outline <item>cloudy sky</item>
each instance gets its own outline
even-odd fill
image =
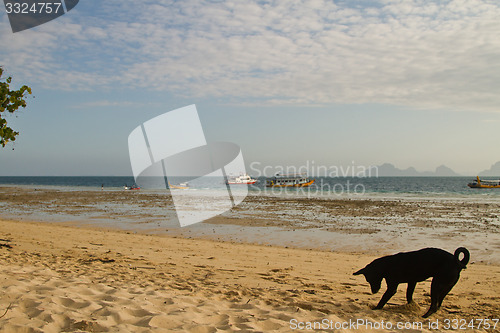
[[[318,165],[374,165],[390,162],[400,168],[415,167],[420,171],[432,170],[443,163],[461,174],[473,175],[500,160],[500,2],[492,0],[422,1],[415,0],[351,1],[304,0],[300,1],[154,1],[82,0],[75,8],[60,18],[29,30],[12,34],[6,13],[0,14],[0,64],[14,79],[14,85],[29,84],[33,89],[35,97],[28,100],[29,107],[8,120],[21,134],[15,144],[0,151],[0,175],[131,175],[127,144],[128,134],[141,123],[165,112],[187,105],[196,104],[208,140],[232,141],[241,146],[247,164],[257,161],[263,165],[302,165],[312,160]]]

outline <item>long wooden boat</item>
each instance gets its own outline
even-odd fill
[[[189,185],[186,181],[185,183],[181,183],[178,185],[176,185],[168,183],[169,187],[169,188],[174,189],[189,189]]]
[[[306,174],[276,174],[273,178],[267,179],[266,184],[267,187],[306,187],[311,185],[315,182],[315,178],[311,180]]]
[[[467,185],[471,188],[500,188],[500,180],[481,180],[478,175],[477,178],[477,179]]]

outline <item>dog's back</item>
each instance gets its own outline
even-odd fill
[[[463,248],[459,248],[452,254],[444,250],[436,248],[425,248],[417,251],[405,252],[380,258],[372,262],[374,268],[387,280],[392,280],[399,283],[412,282],[417,282],[425,280],[431,277],[452,271],[459,271],[465,267],[469,259],[469,252]],[[464,253],[464,257],[460,262],[459,257],[460,253]]]

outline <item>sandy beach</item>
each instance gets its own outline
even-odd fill
[[[170,233],[159,233],[155,214],[151,214],[137,223],[147,223],[148,228],[134,228],[129,223],[110,229],[108,223],[89,222],[89,216],[81,212],[97,212],[92,221],[103,221],[105,215],[117,221],[109,207],[126,199],[126,193],[68,192],[12,188],[2,188],[4,216],[0,223],[0,283],[4,292],[0,302],[0,330],[4,332],[171,332],[224,332],[243,331],[252,332],[327,331],[350,332],[445,332],[461,326],[468,331],[493,331],[494,319],[500,318],[500,267],[496,261],[498,244],[497,203],[473,203],[403,200],[387,200],[329,201],[282,198],[252,198],[236,210],[194,228],[172,229]],[[430,303],[430,280],[418,283],[414,297],[416,304],[406,305],[404,284],[383,310],[372,310],[383,293],[372,295],[364,278],[351,274],[382,254],[395,253],[405,239],[401,228],[411,230],[412,226],[416,231],[410,236],[416,239],[406,247],[432,243],[451,252],[470,237],[471,262],[437,313],[427,319],[422,318]],[[223,236],[208,236],[230,227],[235,231],[251,228],[277,228],[290,234],[307,235],[312,227],[305,222],[316,215],[316,219],[325,223],[323,234],[330,235],[333,244],[342,235],[351,245],[332,249],[312,238],[307,242],[289,246],[280,239],[277,247],[241,238],[235,240],[234,234]],[[267,209],[269,205],[285,207],[306,205],[310,207],[294,215],[292,210],[283,210],[281,218]],[[435,220],[448,222],[448,235],[436,232]],[[132,203],[154,206],[155,201],[145,201],[145,194],[136,196]],[[396,227],[386,231],[380,221],[391,217]],[[367,244],[357,243],[359,235],[373,237]],[[479,246],[481,232],[490,246]],[[363,227],[363,221],[372,221],[372,229]],[[356,217],[359,224],[341,223]],[[466,221],[477,221],[468,227]],[[37,216],[42,221],[31,221]],[[273,221],[279,225],[267,225]]]
[[[371,310],[381,295],[371,295],[367,284],[362,277],[352,276],[352,272],[371,261],[374,256],[243,244],[136,234],[123,231],[86,229],[36,222],[0,221],[1,244],[0,255],[1,264],[0,283],[4,292],[0,302],[0,312],[5,314],[0,320],[2,332],[119,331],[141,332],[156,331],[216,332],[247,331],[251,332],[272,331],[289,331],[301,324],[327,321],[333,325],[360,320],[381,323],[416,325],[411,332],[444,331],[445,320],[475,320],[500,317],[499,266],[471,263],[437,314],[428,319],[421,318],[429,303],[429,281],[418,284],[415,295],[416,305],[405,305],[403,287],[384,310],[378,311]],[[355,328],[340,329],[346,332],[373,331],[362,325]],[[429,324],[440,320],[440,329],[429,330]]]

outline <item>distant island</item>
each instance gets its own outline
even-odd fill
[[[436,168],[435,171],[425,171],[421,172],[416,170],[413,166],[406,169],[400,169],[389,163],[385,163],[375,167],[373,167],[364,174],[373,176],[378,174],[379,177],[447,177],[462,176],[454,171],[450,168],[444,165],[442,165]],[[492,165],[489,169],[482,171],[477,174],[480,177],[500,177],[500,161]]]
[[[478,174],[478,176],[483,177],[500,177],[500,161],[491,166],[490,169],[486,170],[483,171]]]
[[[376,175],[378,169],[378,177],[399,177],[397,176],[405,177],[437,177],[458,176],[462,176],[451,169],[443,165],[437,167],[435,171],[427,171],[421,172],[417,171],[414,167],[410,167],[406,169],[400,169],[389,163],[386,163],[379,166],[373,168],[369,171],[372,176]]]

